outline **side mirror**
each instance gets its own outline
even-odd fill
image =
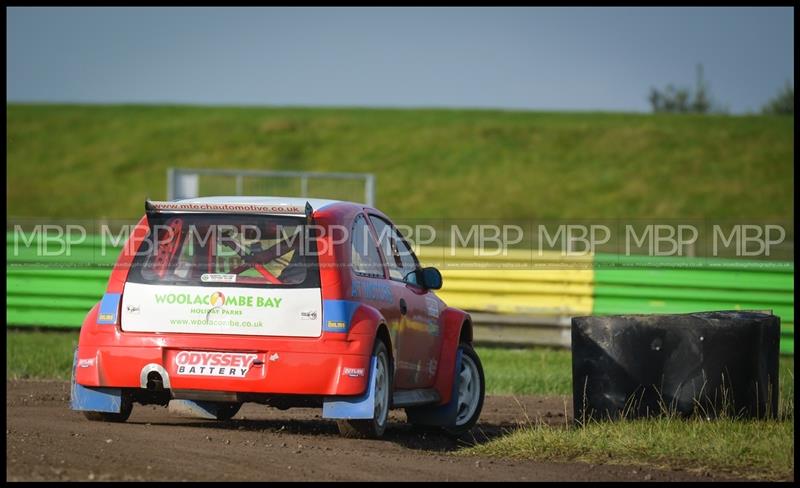
[[[428,289],[439,290],[442,286],[442,276],[440,272],[437,268],[433,267],[428,267],[420,269],[420,283],[423,288]]]

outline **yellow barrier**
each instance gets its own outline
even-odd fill
[[[443,287],[437,294],[449,305],[471,311],[522,314],[555,317],[565,317],[591,314],[593,306],[593,286],[592,256],[564,258],[560,253],[552,252],[539,253],[528,250],[511,250],[505,255],[475,255],[472,249],[457,248],[453,253],[449,248],[435,247],[424,247],[419,249],[418,256],[423,266],[437,266],[443,273]]]

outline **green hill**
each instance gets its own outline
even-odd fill
[[[664,115],[603,113],[551,113],[472,110],[438,110],[259,108],[123,105],[11,105],[7,106],[7,199],[9,217],[90,218],[134,218],[142,213],[144,197],[165,198],[166,167],[231,168],[373,172],[377,175],[377,206],[395,218],[709,218],[791,219],[793,198],[793,117]],[[280,188],[263,187],[259,192],[281,192]]]

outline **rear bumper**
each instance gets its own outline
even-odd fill
[[[211,344],[199,344],[189,347],[173,345],[153,346],[94,346],[82,345],[78,348],[75,378],[77,384],[87,387],[145,388],[149,372],[157,371],[163,377],[164,386],[174,390],[198,390],[226,392],[300,395],[349,396],[363,394],[366,390],[370,356],[366,354],[344,354],[340,352],[300,351],[295,348],[279,347],[281,341],[273,347],[257,349],[207,347]],[[251,365],[238,365],[237,376],[227,376],[230,366],[224,367],[221,376],[216,366],[202,370],[198,367],[188,375],[186,366],[181,373],[177,358],[181,351],[207,351],[244,352],[256,359]]]

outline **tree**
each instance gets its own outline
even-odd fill
[[[703,65],[698,63],[697,68],[696,88],[693,94],[688,88],[676,88],[673,84],[668,84],[666,88],[662,91],[655,88],[651,88],[648,100],[650,102],[653,112],[682,113],[699,113],[703,114],[712,112],[721,113],[727,113],[726,109],[721,107],[713,102],[710,95],[710,91],[706,82],[703,77]]]
[[[711,103],[707,94],[707,86],[703,79],[703,68],[702,64],[697,64],[697,79],[695,99],[692,103],[692,111],[698,113],[707,113],[711,107]]]
[[[688,90],[684,88],[677,88],[670,83],[663,92],[652,87],[649,99],[654,112],[681,113],[686,113],[690,110],[689,101],[690,95]]]
[[[651,87],[651,92],[649,99],[654,112],[671,112],[684,113],[689,110],[689,93],[687,89],[681,88],[677,88],[670,83],[663,92]]]
[[[773,98],[764,105],[761,111],[766,114],[789,115],[793,115],[794,107],[794,93],[793,86],[788,80],[783,89]]]

